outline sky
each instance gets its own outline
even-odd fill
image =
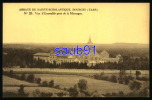
[[[3,43],[84,43],[88,42],[90,36],[93,43],[109,44],[112,43],[136,43],[149,44],[149,9],[150,3],[80,3],[24,3],[3,3]],[[24,15],[24,11],[19,11],[20,8],[37,8],[35,9],[42,8],[71,8],[69,9],[78,8],[86,8],[84,9],[94,8],[99,11],[66,11],[68,12],[81,13],[84,15],[35,15],[37,14],[31,15],[27,15],[29,14]],[[62,12],[66,12],[64,11],[53,11],[54,13]],[[42,13],[41,11],[33,11],[33,13],[37,12]],[[47,11],[51,13],[52,11]]]

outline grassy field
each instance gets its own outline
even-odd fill
[[[79,79],[86,79],[88,83],[88,89],[91,91],[95,91],[96,89],[99,93],[103,94],[109,92],[109,93],[123,91],[125,93],[129,92],[130,91],[128,86],[126,85],[115,83],[110,82],[106,81],[93,79],[80,76],[74,75],[60,75],[44,74],[35,74],[36,79],[37,78],[41,78],[43,82],[44,81],[48,81],[48,82],[52,80],[54,80],[55,85],[60,85],[61,88],[65,88],[63,87],[68,88],[73,87],[74,85],[78,83]]]
[[[3,68],[3,71],[8,72],[12,69],[15,74],[16,72],[16,75],[21,76],[21,73],[25,73],[26,74],[26,78],[29,74],[34,74],[35,78],[41,78],[41,82],[45,81],[49,82],[52,80],[54,80],[54,84],[56,85],[60,85],[61,88],[68,88],[72,87],[76,84],[77,84],[80,79],[86,79],[88,84],[88,89],[93,92],[93,91],[97,90],[99,94],[113,93],[118,93],[119,91],[123,91],[125,94],[129,92],[130,92],[129,86],[127,85],[116,83],[111,82],[102,80],[98,80],[94,79],[88,77],[90,75],[99,74],[104,71],[105,75],[111,75],[113,74],[118,75],[119,71],[120,70],[101,70],[83,69],[52,69],[46,68],[42,69],[38,68]],[[39,89],[40,91],[47,92],[56,93],[61,91],[63,90],[58,90],[53,88],[45,87],[37,87],[39,86],[35,83],[31,83],[24,81],[19,80],[5,76],[3,74],[3,92],[9,91],[18,92],[19,86],[22,84],[26,86],[25,88],[25,92],[30,93],[36,89]],[[144,76],[149,77],[149,71],[147,70],[143,71],[141,71],[141,75],[139,76]],[[149,81],[147,82],[143,82],[144,85],[142,86],[146,86],[149,85]],[[132,71],[132,74],[134,78],[135,76],[135,71]],[[130,71],[128,69],[127,71],[126,71],[129,76]],[[87,77],[83,77],[86,76],[88,76]]]
[[[54,89],[55,88],[43,87],[26,87],[24,88],[25,92],[25,93],[29,93],[29,94],[33,92],[34,90],[38,89],[41,91],[39,92],[50,93],[48,92],[52,93],[55,93],[62,92],[62,90]],[[4,85],[3,89],[3,93],[6,92],[11,92],[18,93],[18,91],[19,87],[5,87]]]
[[[55,88],[43,87],[37,87],[39,86],[35,83],[29,83],[25,81],[21,81],[13,78],[8,77],[3,75],[3,93],[10,92],[14,93],[18,93],[18,91],[20,87],[19,88],[20,84],[26,85],[25,86],[24,91],[29,94],[29,97],[32,97],[32,94],[34,90],[38,89],[41,91],[39,92],[48,93],[52,93],[65,92],[63,90],[53,89]],[[54,95],[56,95],[55,93]]]
[[[39,86],[35,83],[31,83],[24,81],[18,80],[13,78],[9,78],[11,77],[5,76],[3,74],[3,86],[20,86],[21,84],[25,86],[29,86],[32,87]]]
[[[40,74],[49,74],[56,73],[60,74],[58,73],[63,74],[92,74],[99,73],[103,72],[107,74],[112,74],[119,73],[119,70],[105,70],[95,69],[97,70],[91,69],[58,69],[44,68],[3,68],[4,73],[5,72],[10,72],[8,71],[13,70],[15,74],[16,73],[31,73],[35,74],[33,73],[37,74],[35,73]],[[142,75],[149,75],[149,70],[140,70]],[[136,70],[132,70],[131,73],[134,74],[136,73]],[[131,70],[126,70],[126,74],[127,72],[129,75],[130,71]]]

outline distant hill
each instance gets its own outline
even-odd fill
[[[84,43],[19,43],[15,44],[11,43],[4,43],[3,46],[3,48],[24,48],[28,49],[35,48],[50,47],[48,48],[54,47],[52,48],[57,47],[75,47],[77,45],[81,47],[88,44]],[[103,48],[149,48],[149,44],[145,44],[133,43],[120,43],[106,44],[99,44],[95,43],[94,45],[95,45],[100,48],[102,47]]]

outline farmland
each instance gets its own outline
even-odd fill
[[[37,84],[33,83],[31,83],[24,81],[19,80],[5,76],[3,74],[3,86],[20,86],[21,84],[25,86],[33,87],[38,86]]]
[[[43,82],[44,81],[47,81],[54,80],[54,81],[56,85],[60,85],[61,88],[68,88],[72,87],[76,84],[78,83],[79,79],[86,79],[88,82],[88,88],[90,91],[94,91],[97,90],[100,94],[104,94],[108,92],[111,93],[111,92],[122,91],[125,93],[129,92],[129,87],[125,85],[121,84],[115,83],[99,80],[92,79],[80,76],[72,75],[61,75],[45,74],[35,74],[36,79],[37,78],[41,78]],[[8,76],[3,76],[4,79],[3,84],[4,88],[3,86],[3,92],[9,91],[16,92],[20,88],[18,87],[13,87],[13,84],[14,86],[17,85],[24,84],[29,87],[27,87],[25,88],[25,92],[30,93],[34,90],[37,89],[42,90],[40,91],[51,92],[55,93],[59,91],[61,90],[59,90],[46,87],[36,87],[36,85],[32,85],[35,83],[30,83],[22,81],[7,77]],[[5,86],[9,85],[9,87],[7,87]],[[12,87],[10,87],[11,85]]]
[[[101,70],[97,69],[98,70],[92,69],[62,69],[48,68],[3,68],[4,73],[5,72],[10,72],[8,71],[13,70],[15,74],[16,73],[28,73],[43,74],[49,74],[56,73],[71,74],[92,74],[99,73],[103,72],[107,74],[109,73],[110,74],[114,74],[119,73],[119,70],[107,70],[109,69],[105,70]],[[138,70],[144,75],[149,75],[149,70]],[[136,70],[132,70],[131,73],[134,74],[136,73]],[[129,75],[130,71],[131,70],[126,70],[126,74],[127,72]]]
[[[90,88],[87,88],[91,91],[93,91],[97,90],[99,93],[104,94],[108,92],[110,93],[113,92],[120,91],[124,91],[124,93],[129,92],[129,87],[125,85],[116,83],[109,82],[101,80],[97,80],[93,79],[80,76],[74,75],[60,75],[44,74],[35,74],[35,77],[43,79],[41,80],[43,81],[47,81],[54,80],[55,84],[60,85],[62,89],[63,87],[68,88],[72,87],[76,84],[77,84],[80,79],[86,79],[88,83],[88,87]]]
[[[21,81],[13,78],[8,77],[3,75],[3,93],[10,92],[14,93],[18,93],[18,91],[20,87],[19,87],[21,84],[25,86],[25,90],[24,88],[25,93],[28,93],[30,98],[31,96],[32,98],[32,94],[35,90],[39,89],[37,90],[40,90],[40,92],[47,93],[56,93],[61,92],[64,90],[53,89],[55,88],[43,87],[37,87],[39,86],[35,83],[30,83],[25,81]]]
[[[123,91],[124,94],[128,94],[131,91],[128,85],[123,84],[119,84],[118,82],[115,83],[110,81],[102,80],[98,80],[91,77],[95,74],[102,74],[100,73],[104,72],[104,74],[109,76],[114,75],[118,76],[119,70],[101,70],[83,69],[56,69],[42,68],[44,69],[36,68],[3,68],[3,72],[10,72],[10,70],[13,70],[13,74],[20,77],[24,74],[23,73],[25,74],[25,78],[26,78],[31,74],[33,74],[35,79],[36,79],[40,78],[41,80],[40,84],[41,84],[45,81],[49,83],[52,79],[54,82],[54,86],[57,86],[57,84],[60,88],[43,87],[38,85],[37,83],[30,83],[25,80],[23,81],[13,78],[8,77],[3,75],[3,93],[10,91],[15,92],[17,92],[21,84],[25,85],[25,93],[29,93],[29,94],[33,93],[34,90],[38,89],[43,92],[56,93],[62,91],[66,92],[65,91],[64,88],[68,89],[72,87],[79,82],[80,79],[84,79],[88,81],[87,82],[88,91],[92,92],[97,91],[101,95],[103,95],[107,93],[117,93],[121,91]],[[141,71],[141,75],[139,76],[144,76],[149,77],[149,71],[147,70],[139,70]],[[149,81],[141,81],[142,84],[144,84],[144,86],[148,86]],[[133,77],[136,77],[135,72],[137,71],[133,70],[131,71]],[[130,70],[126,70],[126,74],[130,74]],[[28,95],[31,97],[33,96]]]

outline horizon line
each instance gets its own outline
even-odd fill
[[[77,44],[75,43],[70,43],[64,42],[60,43],[62,42],[56,43],[49,43],[43,42],[45,43],[41,42],[9,42],[5,43],[2,44],[6,44],[31,44],[29,43],[34,44],[39,44],[37,43],[42,44]],[[113,43],[92,43],[95,44],[150,44],[148,43],[136,43],[122,42],[115,42]],[[77,43],[80,44],[88,44],[86,43]]]

